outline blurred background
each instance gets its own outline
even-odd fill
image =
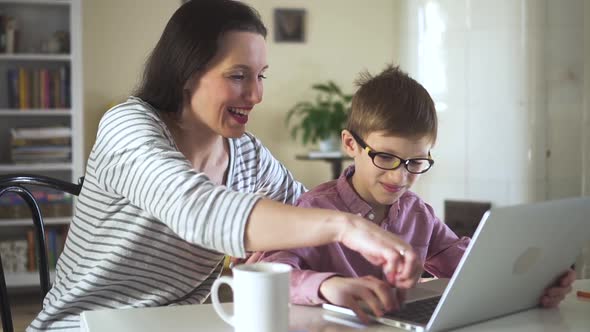
[[[440,120],[439,139],[433,152],[436,163],[432,171],[422,177],[415,189],[442,216],[444,199],[484,200],[500,205],[587,194],[589,190],[590,158],[589,104],[590,88],[590,21],[590,3],[582,0],[551,1],[547,0],[459,0],[435,1],[372,0],[368,2],[355,0],[288,1],[248,0],[260,13],[269,30],[267,41],[270,68],[263,101],[252,115],[249,127],[295,175],[301,181],[310,188],[331,178],[329,163],[296,160],[295,155],[313,149],[293,139],[283,125],[286,113],[296,102],[312,98],[311,84],[333,79],[345,92],[354,93],[353,81],[363,69],[375,74],[389,63],[399,64],[429,90],[436,102]],[[125,98],[135,85],[147,56],[159,37],[166,22],[180,3],[160,0],[85,0],[83,6],[84,147],[87,155],[93,144],[99,119],[109,105]],[[279,8],[304,9],[305,40],[301,42],[274,42],[273,12]]]
[[[590,2],[581,0],[330,0],[243,0],[258,10],[269,31],[267,39],[269,65],[263,102],[254,109],[248,127],[297,178],[309,188],[333,178],[332,163],[296,157],[318,149],[317,143],[305,145],[290,135],[284,119],[296,103],[316,98],[311,85],[331,80],[347,94],[354,93],[353,81],[363,69],[375,74],[389,64],[397,64],[425,86],[435,100],[439,118],[439,139],[433,151],[436,166],[419,180],[413,190],[432,205],[439,216],[459,233],[471,234],[483,211],[491,207],[585,195],[590,192]],[[8,80],[0,81],[0,173],[23,172],[48,174],[74,181],[83,174],[86,160],[94,143],[99,120],[107,109],[128,97],[136,86],[145,62],[172,13],[181,5],[182,0],[0,0],[0,33],[20,46],[0,38],[0,71],[6,71]],[[14,162],[19,150],[12,127],[64,124],[67,138],[61,152],[69,151],[68,160],[22,165]],[[32,106],[12,98],[10,82],[29,70],[33,83],[46,71],[55,72],[64,99],[48,107],[40,96],[41,106]],[[0,240],[14,251],[27,251],[23,230],[31,222],[9,214],[0,223],[2,230]],[[11,272],[7,282],[11,288],[36,285],[35,267],[28,267],[26,272]],[[578,258],[578,276],[590,278],[590,242]],[[52,219],[53,225],[68,226],[72,199],[52,204],[70,207],[61,218]],[[35,305],[25,317],[32,318],[39,308]],[[0,214],[11,204],[0,203]],[[345,167],[351,161],[335,159]],[[17,264],[26,265],[26,259]]]
[[[263,103],[256,107],[248,127],[294,175],[309,188],[332,178],[330,163],[319,161],[296,160],[295,156],[316,148],[312,145],[305,146],[290,136],[284,122],[287,111],[297,102],[314,98],[311,85],[332,79],[347,93],[354,92],[353,81],[363,69],[377,74],[388,63],[398,64],[426,87],[435,100],[439,117],[439,139],[433,152],[435,167],[421,178],[413,189],[431,205],[443,220],[445,215],[445,201],[482,202],[497,206],[583,195],[590,193],[590,2],[582,0],[445,0],[372,0],[368,2],[355,0],[289,1],[247,0],[261,15],[269,30],[267,39],[269,68]],[[86,0],[83,7],[83,28],[85,151],[89,152],[93,143],[98,121],[108,105],[126,97],[135,85],[145,59],[157,40],[167,20],[179,4],[174,1],[146,0],[139,2],[130,0]],[[277,42],[274,37],[275,29],[274,12],[278,9],[297,9],[305,11],[303,42]]]

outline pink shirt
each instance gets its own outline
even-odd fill
[[[379,226],[399,236],[412,246],[424,264],[424,269],[437,277],[451,277],[459,262],[470,240],[466,237],[459,239],[454,232],[436,217],[432,208],[412,192],[406,192],[391,207],[387,216]],[[262,260],[289,264],[294,267],[291,279],[291,303],[309,305],[320,304],[326,302],[319,295],[320,284],[329,277],[336,275],[348,277],[356,277],[371,275],[384,280],[381,268],[374,266],[359,254],[338,243],[333,243],[328,245],[264,253]],[[354,172],[354,165],[345,170],[339,179],[322,184],[301,196],[296,205],[303,207],[310,207],[332,209],[358,214],[370,220],[374,218],[372,207],[358,196],[347,180]]]

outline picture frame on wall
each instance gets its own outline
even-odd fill
[[[274,10],[274,40],[279,43],[281,42],[304,43],[306,38],[305,31],[306,12],[304,9],[278,8]]]

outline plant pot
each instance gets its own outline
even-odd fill
[[[331,137],[319,141],[318,146],[319,147],[319,151],[324,152],[340,151],[340,137],[336,136],[331,136]]]

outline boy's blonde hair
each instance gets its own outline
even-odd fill
[[[347,129],[363,138],[373,132],[382,131],[390,135],[413,138],[427,136],[431,138],[433,145],[437,137],[437,117],[433,100],[425,88],[397,66],[389,66],[375,77],[366,72],[361,73],[355,84],[359,87],[353,97],[351,111],[348,118]]]

